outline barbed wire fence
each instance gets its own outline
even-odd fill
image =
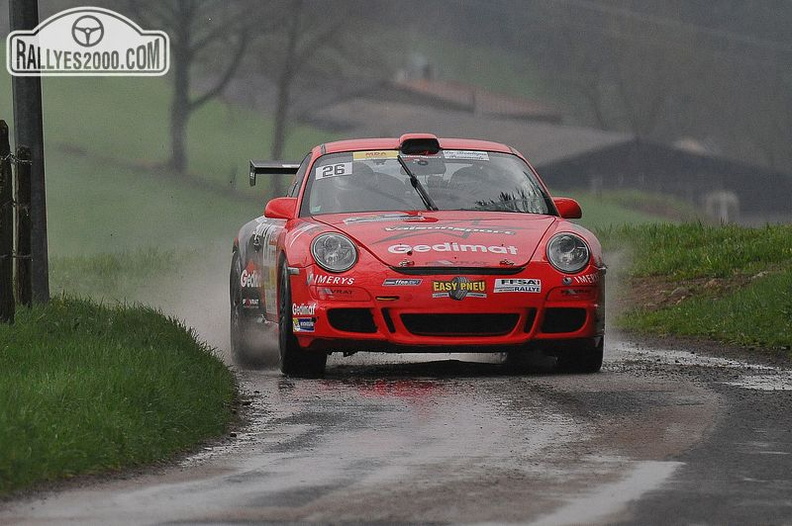
[[[32,303],[31,242],[31,218],[30,213],[31,191],[31,174],[32,156],[30,148],[23,146],[18,146],[15,153],[11,152],[9,128],[5,120],[0,120],[0,322],[10,324],[14,322],[17,304],[29,307]],[[13,175],[16,168],[16,181]]]

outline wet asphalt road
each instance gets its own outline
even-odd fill
[[[500,363],[475,363],[447,356],[382,357],[376,354],[331,359],[325,380],[290,380],[273,371],[239,371],[242,387],[249,397],[249,425],[226,443],[209,448],[172,468],[123,480],[107,481],[0,506],[0,524],[209,524],[254,523],[463,524],[792,524],[792,374],[786,369],[716,358],[684,351],[610,342],[603,371],[593,375],[559,375],[541,371],[513,376]]]

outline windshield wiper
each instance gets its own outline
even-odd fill
[[[408,167],[401,155],[398,155],[397,158],[400,164],[409,177],[412,185],[419,195],[428,210],[439,210],[417,177]]]

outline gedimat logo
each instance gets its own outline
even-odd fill
[[[11,75],[18,76],[159,76],[166,74],[170,67],[169,38],[164,31],[145,31],[127,17],[108,9],[96,7],[79,7],[66,10],[49,17],[34,29],[13,31],[7,36],[6,57],[6,68]]]

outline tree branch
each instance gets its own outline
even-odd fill
[[[344,20],[337,20],[329,29],[319,33],[302,45],[300,50],[295,53],[295,72],[299,71],[323,45],[332,40],[337,31],[343,24]]]
[[[190,102],[190,111],[193,111],[221,93],[233,77],[247,49],[249,41],[249,35],[247,31],[243,31],[239,36],[238,43],[233,58],[224,72],[214,87],[210,89],[200,96]]]

